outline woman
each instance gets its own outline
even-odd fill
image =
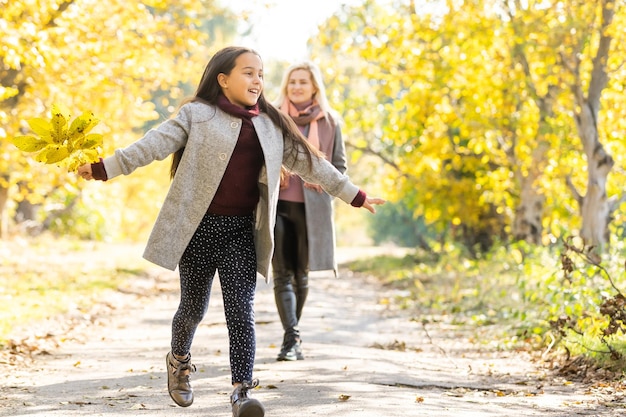
[[[305,182],[299,176],[284,172],[278,204],[275,231],[275,250],[272,261],[275,300],[284,331],[284,337],[277,361],[303,360],[299,323],[308,293],[308,272],[319,270],[333,270],[336,275],[337,267],[334,255],[335,245],[332,198],[318,185]],[[286,70],[281,84],[280,95],[276,105],[293,119],[312,147],[320,151],[327,160],[342,174],[346,171],[345,149],[337,116],[328,103],[320,70],[314,63],[308,61],[292,65]]]

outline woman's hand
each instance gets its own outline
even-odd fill
[[[310,183],[304,182],[303,185],[305,188],[316,191],[316,192],[321,193],[323,192],[323,190],[321,186],[317,184]]]
[[[362,206],[362,207],[366,209],[372,213],[376,213],[376,211],[374,207],[374,205],[381,205],[385,203],[386,202],[384,199],[372,197],[373,198],[367,197],[365,201]]]
[[[79,167],[77,171],[77,174],[83,178],[87,180],[93,180],[92,169],[90,162]]]

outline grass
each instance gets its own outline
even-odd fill
[[[27,325],[29,322],[48,318],[71,311],[81,311],[94,303],[103,292],[116,289],[130,277],[143,273],[147,265],[141,258],[141,248],[133,245],[108,244],[45,237],[35,238],[16,238],[0,242],[0,345],[4,345],[16,330]]]
[[[573,257],[573,273],[565,274],[561,261],[572,254],[557,246],[550,248],[533,248],[521,246],[499,247],[477,260],[464,257],[452,248],[436,258],[419,252],[400,258],[382,256],[356,261],[346,265],[351,270],[375,276],[385,285],[395,289],[397,295],[389,304],[410,310],[417,322],[441,321],[473,333],[476,342],[494,349],[521,349],[538,353],[564,353],[568,358],[581,356],[598,368],[623,372],[626,359],[626,324],[620,320],[622,328],[610,337],[602,337],[607,328],[609,318],[600,311],[600,301],[616,294],[605,275],[610,274],[618,289],[626,290],[626,276],[623,265],[624,249],[616,248],[615,253],[607,254],[602,263],[608,274],[600,274],[598,268]],[[556,320],[567,316],[567,328],[555,326]],[[619,312],[622,318],[626,316],[623,306]]]

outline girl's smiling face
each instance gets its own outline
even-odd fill
[[[309,102],[312,100],[314,95],[317,91],[313,83],[311,73],[305,69],[297,69],[292,71],[289,77],[286,89],[288,99],[295,104],[301,104]]]
[[[245,52],[235,59],[235,66],[229,74],[220,73],[217,79],[224,94],[231,103],[244,108],[254,106],[257,102],[263,89],[263,65],[260,57],[253,53]]]

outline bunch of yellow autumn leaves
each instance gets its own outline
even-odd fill
[[[66,166],[69,171],[75,172],[78,167],[86,163],[92,163],[98,160],[103,141],[102,134],[89,133],[99,122],[91,112],[85,112],[70,122],[71,116],[69,112],[58,105],[52,105],[51,119],[37,118],[28,119],[28,123],[34,134],[30,135],[17,136],[12,139],[12,143],[22,151],[31,153],[36,151],[35,160],[47,164],[56,164]]]

